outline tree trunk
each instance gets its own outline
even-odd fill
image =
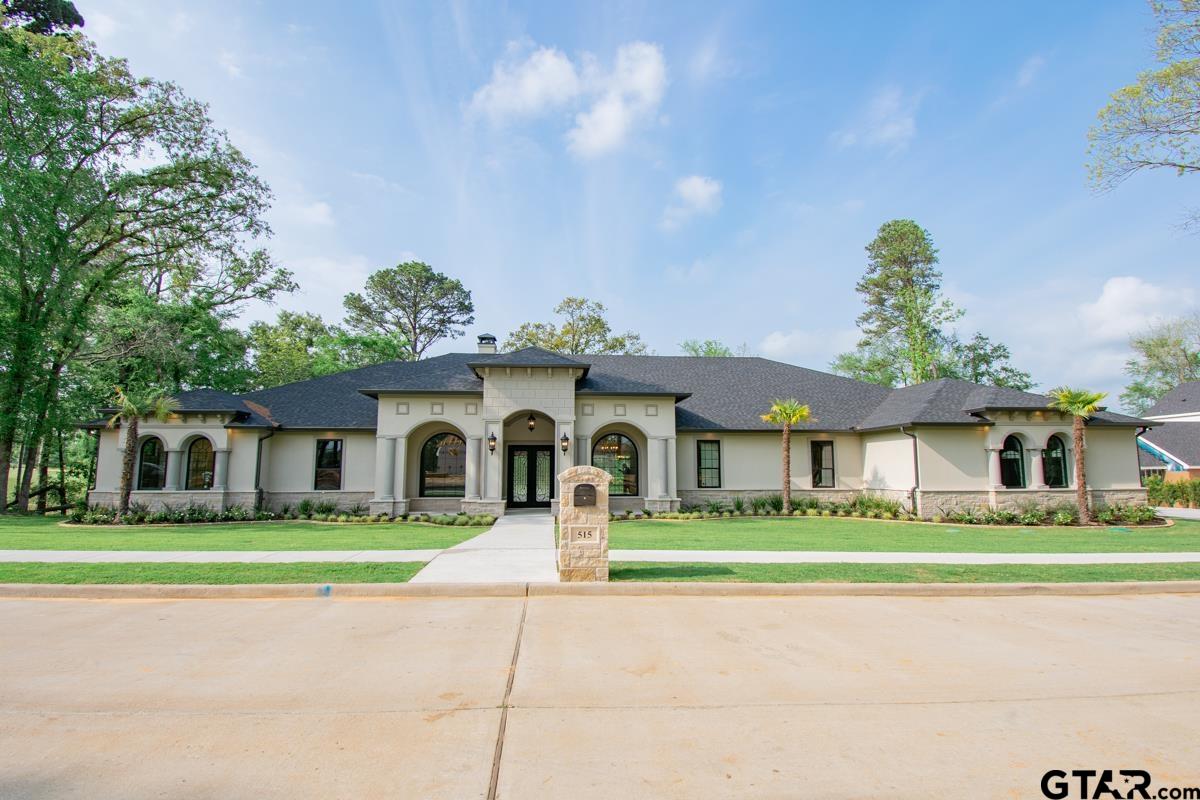
[[[45,441],[41,449],[41,457],[39,461],[38,474],[38,490],[36,508],[38,514],[45,515],[47,508],[47,494],[50,488],[48,476],[49,470],[50,448],[49,441]]]
[[[783,511],[786,515],[791,513],[791,450],[790,443],[791,433],[789,424],[784,423],[782,434],[782,469],[783,485],[782,489],[783,501]]]
[[[133,483],[135,463],[137,453],[138,433],[139,420],[135,415],[123,420],[126,427],[126,432],[119,495],[117,520],[121,520],[128,511]]]
[[[19,513],[27,513],[29,509],[33,475],[36,468],[41,450],[41,443],[35,427],[35,431],[31,436],[29,445],[24,452],[24,463],[18,486],[16,498],[16,508]]]
[[[1085,450],[1084,419],[1080,416],[1075,416],[1073,422],[1073,432],[1074,461],[1076,485],[1076,497],[1081,524],[1091,524],[1093,521],[1087,495],[1085,461]]]
[[[70,505],[67,493],[67,480],[65,472],[65,453],[63,432],[60,427],[57,434],[58,456],[58,465],[59,471],[58,476],[60,503],[64,507]]]

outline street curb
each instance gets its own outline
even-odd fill
[[[158,600],[193,599],[397,598],[535,597],[580,596],[762,597],[781,596],[845,597],[860,596],[936,597],[1067,596],[1132,595],[1200,593],[1200,581],[1133,581],[1082,583],[998,583],[976,584],[936,583],[745,583],[677,582],[432,584],[428,583],[180,585],[124,584],[0,584],[0,598],[53,599],[135,599]]]

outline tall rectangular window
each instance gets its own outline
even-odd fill
[[[697,444],[697,488],[721,488],[721,464],[720,441],[699,440]]]
[[[811,445],[812,463],[812,487],[817,488],[835,488],[834,454],[833,441],[812,441]]]
[[[318,439],[316,443],[316,455],[314,489],[319,490],[340,490],[342,486],[343,439]]]

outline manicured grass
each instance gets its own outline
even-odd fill
[[[83,550],[190,550],[203,551],[226,550],[283,550],[438,549],[452,546],[482,533],[483,527],[460,527],[415,523],[317,523],[304,521],[226,523],[199,525],[92,526],[86,525],[62,525],[60,517],[0,516],[0,549]]]
[[[1049,526],[1023,528],[950,525],[845,518],[805,517],[797,518],[728,518],[705,520],[647,520],[610,523],[609,546],[613,549],[713,550],[743,550],[955,552],[1131,552],[1200,551],[1200,522],[1179,519],[1174,526],[1067,528]]]
[[[361,583],[406,582],[425,565],[420,562],[377,563],[335,563],[302,562],[298,563],[116,563],[94,564],[66,563],[0,563],[0,583],[111,584],[213,584]]]
[[[1154,581],[1200,579],[1200,564],[1036,565],[862,564],[843,563],[793,564],[612,562],[610,566],[610,579],[614,581],[681,581],[776,583],[972,583]]]

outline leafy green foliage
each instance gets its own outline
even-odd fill
[[[911,219],[886,221],[866,248],[869,266],[856,287],[866,307],[856,322],[863,334],[856,351],[841,354],[830,364],[833,372],[886,386],[909,385],[947,376],[1023,389],[1033,386],[1030,375],[1011,366],[1009,348],[978,333],[964,343],[950,327],[964,314],[941,294],[942,273],[937,269],[938,255],[930,234]]]
[[[405,360],[412,357],[405,338],[397,334],[350,332],[339,326],[327,324],[316,314],[281,311],[275,323],[258,321],[251,324],[248,336],[251,355],[252,382],[255,387],[264,388],[340,372],[345,370],[392,360]]]
[[[1200,314],[1188,317],[1161,321],[1133,335],[1129,341],[1135,355],[1125,364],[1125,372],[1133,379],[1120,396],[1123,406],[1133,414],[1143,414],[1168,391],[1183,383],[1200,379]]]
[[[736,355],[746,355],[744,344],[736,354],[733,349],[717,340],[712,339],[704,340],[688,339],[680,342],[680,348],[686,355],[698,357],[732,357]]]
[[[580,297],[567,297],[555,307],[554,313],[563,318],[561,324],[525,322],[509,334],[502,347],[508,351],[534,346],[555,352],[570,354],[614,354],[637,355],[646,353],[647,349],[640,336],[632,331],[614,335],[605,315],[607,310],[603,304]]]
[[[436,272],[428,265],[420,262],[404,262],[393,268],[379,270],[368,278],[364,293],[350,293],[344,299],[348,326],[357,332],[371,336],[382,334],[406,341],[411,360],[419,360],[430,346],[445,338],[458,338],[464,334],[463,326],[474,323],[474,308],[470,292],[457,280]]]
[[[1158,66],[1141,73],[1134,83],[1118,90],[1099,113],[1097,122],[1089,132],[1090,175],[1094,186],[1102,190],[1113,188],[1139,171],[1164,169],[1181,176],[1200,171],[1200,68],[1200,4],[1194,0],[1157,0],[1151,4],[1158,24],[1156,55]],[[1200,213],[1194,211],[1189,214],[1189,223],[1200,221]]]
[[[37,34],[48,34],[64,32],[77,27],[81,27],[86,23],[71,0],[0,0],[0,12],[9,20],[22,24],[25,30]]]

